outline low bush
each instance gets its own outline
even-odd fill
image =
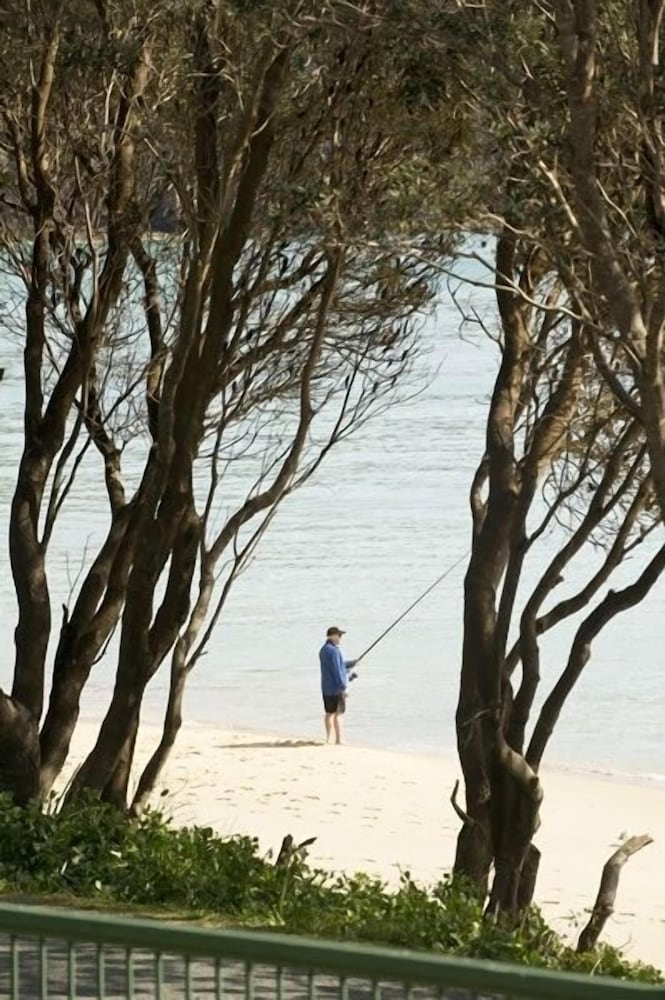
[[[130,821],[110,806],[84,800],[60,810],[43,811],[36,805],[21,809],[0,796],[0,884],[6,891],[60,895],[64,892],[81,899],[145,906],[160,906],[229,917],[234,923],[330,938],[377,943],[456,955],[515,962],[527,965],[598,974],[655,983],[664,981],[655,968],[630,962],[615,949],[604,945],[588,955],[578,955],[547,925],[539,911],[534,907],[516,930],[483,919],[482,903],[469,887],[447,878],[430,890],[419,886],[404,872],[398,889],[390,891],[380,880],[364,875],[338,877],[309,867],[298,853],[283,867],[260,855],[257,840],[245,837],[222,838],[205,827],[174,828],[159,813],[149,812],[138,821]]]
[[[254,900],[278,899],[277,879],[273,868],[260,857],[256,840],[244,837],[220,838],[209,827],[174,828],[156,812],[147,812],[140,821],[130,821],[112,806],[83,800],[58,811],[43,812],[36,804],[21,809],[0,796],[0,878],[16,890],[44,893],[68,892],[81,896],[97,895],[122,902],[150,905],[162,905],[234,913],[250,913]]]

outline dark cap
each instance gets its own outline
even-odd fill
[[[336,626],[332,626],[327,629],[326,635],[327,637],[336,636],[341,636],[345,634],[344,630],[343,630]]]

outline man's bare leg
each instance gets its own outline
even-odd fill
[[[333,720],[337,717],[332,714],[325,713],[324,718],[326,737],[326,743],[332,743],[333,731],[334,727]]]
[[[335,714],[334,717],[335,744],[339,745],[343,745],[344,742],[343,735],[344,737],[342,714]]]

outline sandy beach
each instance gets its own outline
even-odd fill
[[[223,835],[242,834],[257,836],[263,850],[276,850],[288,832],[298,840],[317,837],[310,851],[311,863],[336,871],[366,871],[394,885],[403,869],[426,884],[437,880],[452,864],[458,824],[448,798],[460,770],[454,756],[424,756],[350,746],[332,747],[309,741],[190,723],[184,725],[159,789],[168,791],[158,801],[178,824],[209,824]],[[545,796],[537,842],[543,854],[536,898],[550,922],[564,935],[573,939],[595,897],[603,864],[625,834],[650,833],[655,842],[631,859],[623,869],[615,913],[606,927],[604,939],[625,949],[629,955],[665,968],[665,786],[554,769],[542,771]],[[71,764],[80,759],[92,743],[98,727],[85,721],[76,731]],[[159,728],[143,724],[136,759],[145,762],[158,739]]]

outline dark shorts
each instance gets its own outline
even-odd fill
[[[344,694],[328,695],[323,694],[324,709],[326,714],[343,714],[345,710],[345,706],[346,700]]]

